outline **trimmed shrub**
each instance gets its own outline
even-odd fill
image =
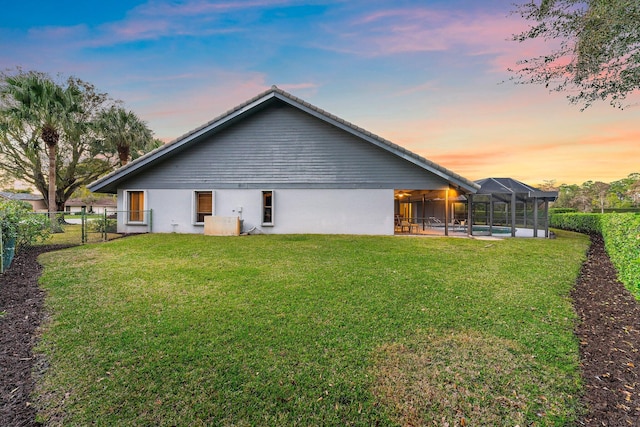
[[[605,208],[603,213],[640,213],[640,208]]]
[[[596,233],[601,234],[601,214],[585,213],[556,213],[550,216],[550,226],[556,228],[583,233],[588,234]]]
[[[577,212],[577,210],[573,208],[550,208],[549,210],[549,214],[551,215],[556,214],[569,213],[573,213]]]
[[[609,214],[587,213],[556,213],[551,216],[550,221],[551,227],[589,234],[597,233],[603,236],[606,250],[618,273],[618,278],[636,298],[640,300],[640,214],[629,213]]]
[[[601,227],[606,249],[612,261],[618,272],[618,279],[640,300],[640,214],[628,214],[608,214],[602,215]]]

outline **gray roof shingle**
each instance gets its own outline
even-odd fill
[[[272,99],[278,99],[362,138],[446,179],[451,183],[469,192],[476,192],[481,186],[450,170],[385,139],[313,105],[275,86],[261,93],[208,122],[184,134],[172,141],[150,152],[90,184],[89,189],[97,192],[132,172],[148,165],[157,159],[168,155],[173,151],[186,145],[198,136],[202,134],[227,124],[244,113],[263,106]]]

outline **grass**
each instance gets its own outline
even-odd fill
[[[580,391],[578,345],[572,331],[576,319],[568,295],[575,281],[589,241],[584,236],[559,231],[556,240],[513,239],[486,241],[465,239],[334,236],[256,236],[233,238],[185,235],[145,235],[45,254],[39,259],[46,266],[40,282],[48,293],[47,306],[52,314],[39,347],[51,365],[38,387],[40,418],[53,425],[211,425],[234,426],[288,425],[359,426],[427,425],[568,425],[577,417]]]
[[[38,243],[41,245],[78,245],[82,244],[82,228],[80,224],[64,224],[61,228],[62,232],[52,233],[45,241]],[[89,231],[86,236],[89,243],[95,243],[103,241],[103,233],[90,230]],[[110,240],[122,237],[118,234],[114,233],[108,233],[108,239]]]

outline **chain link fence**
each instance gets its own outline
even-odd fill
[[[127,211],[113,211],[105,210],[100,213],[88,213],[84,208],[78,212],[56,212],[52,214],[48,212],[34,212],[29,215],[44,217],[41,223],[51,227],[51,233],[45,241],[38,243],[42,245],[58,245],[67,246],[110,241],[124,236],[126,234],[118,232],[118,218],[130,218],[131,212]],[[11,264],[16,250],[16,239],[9,239],[3,242],[0,231],[0,273],[4,272]],[[151,231],[151,222],[152,218],[151,211],[142,211],[135,214],[143,214],[148,220],[147,232]],[[21,247],[17,250],[27,249]]]

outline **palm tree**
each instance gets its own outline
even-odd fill
[[[121,107],[113,106],[109,109],[104,111],[100,116],[98,120],[98,126],[103,135],[105,144],[116,149],[119,157],[120,165],[123,166],[127,164],[130,158],[134,159],[138,156],[140,152],[146,152],[158,146],[157,141],[154,140],[152,132],[143,121],[138,118],[132,111],[128,111]]]
[[[6,112],[14,118],[32,126],[45,144],[49,162],[48,175],[48,193],[46,199],[50,217],[53,224],[57,210],[56,197],[56,160],[58,143],[65,124],[69,119],[70,113],[78,108],[76,92],[72,87],[64,88],[53,81],[45,74],[31,71],[26,73],[21,72],[14,76],[7,76],[1,91],[6,103],[10,98],[9,107]]]

